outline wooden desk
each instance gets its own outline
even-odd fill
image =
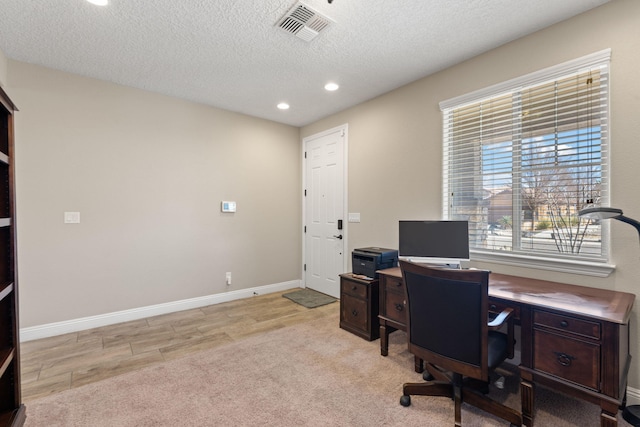
[[[535,384],[542,384],[567,394],[599,405],[601,409],[600,423],[602,427],[617,426],[617,412],[625,403],[626,382],[631,360],[629,352],[629,321],[635,295],[627,293],[499,274],[491,274],[489,284],[490,310],[497,313],[506,307],[512,307],[516,313],[516,318],[521,327],[521,363],[519,367],[521,379],[520,390],[524,425],[532,427],[534,422]],[[379,307],[381,355],[388,355],[388,333],[398,330],[406,330],[406,306],[404,285],[399,267],[380,271],[379,289],[380,293]],[[416,370],[422,370],[422,362],[416,360]]]

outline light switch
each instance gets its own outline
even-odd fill
[[[224,212],[236,212],[236,202],[234,201],[222,201],[221,204],[221,211]]]
[[[360,213],[349,213],[348,216],[348,221],[351,223],[360,223]]]
[[[76,224],[80,223],[80,212],[65,212],[64,215],[64,223],[69,224]]]

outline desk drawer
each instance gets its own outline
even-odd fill
[[[384,281],[385,285],[385,291],[394,293],[398,293],[404,296],[405,294],[405,289],[404,282],[401,278],[389,276],[386,276]]]
[[[599,391],[600,365],[600,348],[598,344],[575,339],[540,330],[534,330],[534,355],[533,366],[535,370],[542,371],[589,388]]]
[[[534,310],[534,324],[536,327],[541,326],[553,329],[561,333],[571,334],[596,339],[600,339],[601,334],[600,327],[600,323],[570,317],[539,310]]]
[[[363,299],[367,299],[367,291],[368,285],[349,280],[341,280],[341,290],[342,294],[352,295]]]
[[[407,319],[407,313],[404,294],[391,293],[387,293],[385,303],[385,314],[388,319],[393,320],[402,324],[406,325]]]

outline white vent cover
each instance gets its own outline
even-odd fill
[[[322,15],[310,7],[301,2],[297,2],[276,25],[285,32],[292,34],[308,42],[314,39],[322,31],[328,27],[334,21],[327,17]]]

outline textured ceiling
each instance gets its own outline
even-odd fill
[[[309,43],[280,30],[275,25],[297,0],[111,0],[107,7],[98,7],[81,0],[0,0],[0,50],[9,58],[177,97],[296,126],[302,126],[362,102],[508,42],[600,5],[609,0],[333,0],[302,0],[306,5],[335,21]],[[340,91],[330,93],[322,89],[327,80],[340,83]],[[284,112],[274,106],[281,101],[287,101],[292,107]]]

